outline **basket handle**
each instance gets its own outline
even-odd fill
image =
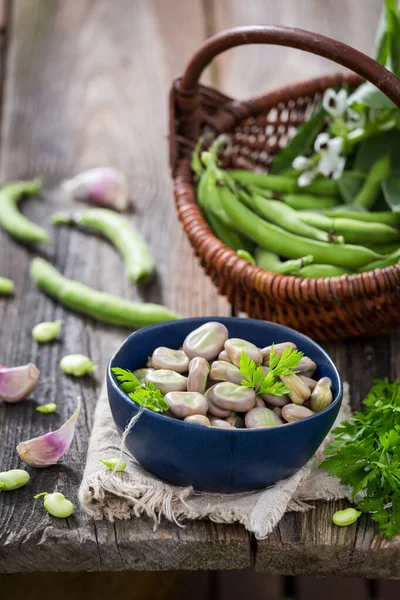
[[[400,79],[374,60],[361,52],[345,44],[328,37],[301,29],[282,26],[261,25],[231,28],[209,38],[193,56],[187,65],[181,79],[175,82],[175,98],[178,104],[183,118],[181,134],[189,138],[196,139],[198,124],[194,127],[191,121],[199,107],[198,81],[203,71],[216,56],[229,49],[238,46],[252,44],[268,44],[284,46],[300,49],[329,59],[350,69],[373,84],[391,99],[400,108]]]

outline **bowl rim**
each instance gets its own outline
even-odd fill
[[[163,420],[167,419],[179,426],[199,429],[203,431],[209,429],[226,433],[230,435],[235,434],[264,434],[271,430],[275,431],[284,425],[285,427],[301,427],[304,422],[309,422],[317,419],[322,415],[332,411],[336,405],[341,403],[343,396],[343,383],[337,368],[334,362],[325,350],[316,342],[304,334],[284,325],[278,323],[245,317],[223,316],[204,316],[202,317],[187,317],[176,320],[156,324],[135,331],[130,334],[113,354],[108,363],[106,373],[107,382],[111,383],[113,389],[127,406],[137,408],[136,413],[141,407],[130,399],[120,388],[111,370],[111,366],[114,360],[123,347],[137,334],[145,330],[153,332],[166,328],[175,326],[183,321],[188,322],[190,321],[199,326],[205,322],[212,321],[218,321],[223,323],[227,321],[231,323],[236,320],[251,322],[261,326],[273,326],[286,331],[290,334],[291,332],[316,346],[318,350],[330,364],[336,376],[338,383],[338,390],[332,402],[327,408],[304,419],[271,427],[228,429],[213,427],[207,427],[193,423],[188,423],[182,420],[173,418],[158,412],[145,408],[143,410],[146,414],[154,418]]]

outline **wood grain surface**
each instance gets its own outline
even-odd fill
[[[102,290],[112,291],[128,298],[164,302],[186,316],[231,314],[232,308],[221,298],[196,261],[175,217],[167,159],[167,95],[172,79],[181,72],[186,61],[210,33],[232,25],[275,23],[298,26],[334,37],[369,52],[380,8],[380,0],[279,0],[205,0],[118,0],[118,4],[101,0],[14,0],[6,34],[5,65],[1,118],[0,177],[4,181],[43,174],[46,183],[42,196],[23,203],[24,214],[48,227],[49,214],[68,205],[58,189],[59,181],[89,167],[107,163],[123,169],[129,177],[134,209],[131,216],[151,246],[157,263],[158,278],[149,288],[137,290],[127,284],[119,256],[103,241],[66,228],[52,232],[53,242],[48,248],[33,249],[51,260],[65,274]],[[182,529],[165,522],[155,533],[146,518],[117,523],[93,522],[80,509],[67,521],[54,521],[32,497],[35,493],[57,489],[75,501],[84,465],[95,404],[107,360],[128,332],[99,324],[65,311],[37,291],[28,276],[32,249],[20,246],[0,231],[0,274],[14,278],[17,293],[12,300],[0,300],[0,363],[14,365],[35,361],[42,372],[40,385],[32,400],[17,406],[0,405],[0,465],[3,470],[17,466],[15,446],[20,441],[59,426],[74,409],[78,394],[83,398],[83,412],[71,450],[60,466],[33,472],[31,486],[0,497],[0,572],[213,569],[242,569],[254,563],[258,570],[277,574],[339,574],[374,577],[400,577],[400,540],[385,541],[365,516],[349,529],[331,526],[331,514],[344,503],[320,503],[313,512],[288,514],[268,539],[257,543],[239,526],[222,526],[206,522],[190,523]],[[221,56],[203,79],[240,99],[287,82],[323,73],[336,67],[327,61],[289,49],[254,47],[236,49]],[[351,383],[353,406],[358,406],[376,376],[400,377],[400,336],[325,345],[345,379]],[[95,377],[73,381],[58,370],[61,355],[76,351],[88,353],[99,367]],[[38,321],[62,318],[64,322],[62,341],[38,348],[29,333]],[[282,591],[282,580],[252,574],[253,598],[278,598]],[[236,590],[246,590],[246,580],[238,574],[221,576],[217,582],[222,598],[232,596],[232,580]],[[56,401],[59,409],[55,415],[41,415],[34,410],[37,403]],[[299,580],[298,597],[311,597],[309,580]],[[274,595],[261,595],[267,584]],[[387,599],[393,588],[382,586]],[[362,600],[364,593],[358,585],[359,596]]]

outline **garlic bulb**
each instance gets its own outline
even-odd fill
[[[0,364],[0,398],[9,403],[18,402],[28,397],[37,387],[40,372],[32,362],[25,365],[17,367],[8,368]]]
[[[62,183],[62,190],[73,199],[87,202],[93,204],[121,211],[126,210],[129,204],[129,199],[128,182],[123,172],[111,167],[98,167],[84,172]]]
[[[81,410],[81,401],[78,397],[78,405],[72,416],[58,429],[40,436],[18,444],[17,451],[21,459],[26,463],[35,467],[45,467],[56,464],[65,453],[67,453],[71,446],[75,431],[75,425]]]

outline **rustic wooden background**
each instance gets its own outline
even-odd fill
[[[167,95],[172,79],[181,72],[186,61],[207,36],[228,26],[266,23],[292,25],[318,31],[369,53],[382,1],[376,0],[12,0],[3,7],[1,46],[1,117],[0,180],[44,175],[46,188],[41,199],[29,199],[22,208],[27,215],[48,227],[48,215],[66,205],[57,188],[60,180],[98,164],[112,164],[129,174],[134,208],[133,218],[152,247],[158,266],[158,280],[143,291],[128,286],[119,257],[104,241],[62,228],[53,233],[53,244],[43,251],[66,275],[126,297],[164,302],[187,316],[231,314],[232,307],[219,297],[195,260],[175,216],[167,158]],[[145,519],[124,523],[95,523],[80,511],[68,521],[54,522],[32,498],[35,492],[58,489],[74,500],[81,478],[98,390],[107,360],[128,332],[100,325],[65,311],[37,292],[28,275],[31,252],[0,233],[0,273],[16,281],[16,298],[0,301],[0,363],[11,365],[34,361],[43,372],[34,400],[19,406],[0,406],[0,468],[16,467],[15,444],[58,426],[73,411],[78,393],[83,397],[84,408],[72,449],[61,466],[35,472],[30,486],[14,494],[0,496],[0,573],[0,590],[3,598],[84,597],[134,593],[136,598],[180,598],[189,593],[193,600],[251,597],[278,600],[284,596],[301,599],[344,597],[391,599],[400,596],[399,584],[382,579],[400,576],[400,540],[385,541],[368,519],[363,517],[351,528],[339,529],[331,526],[331,516],[343,503],[324,503],[305,515],[289,514],[267,540],[257,543],[240,527],[195,522],[180,530],[166,522],[156,533]],[[235,49],[217,59],[203,80],[232,95],[243,98],[285,83],[336,70],[334,63],[293,50],[258,46]],[[396,336],[326,345],[345,379],[351,383],[354,406],[358,406],[375,376],[399,377],[400,337]],[[99,366],[97,377],[74,381],[60,374],[57,364],[62,354],[78,351],[88,353]],[[31,327],[41,320],[64,319],[63,341],[39,349],[30,336]],[[58,413],[44,417],[33,410],[38,399],[58,402]],[[30,571],[78,571],[74,575],[58,573],[21,573]],[[370,580],[331,576],[369,576]],[[142,572],[168,569],[168,574]],[[123,570],[143,571],[135,573],[108,573]],[[205,571],[182,573],[181,569]],[[313,574],[330,576],[317,580]]]

